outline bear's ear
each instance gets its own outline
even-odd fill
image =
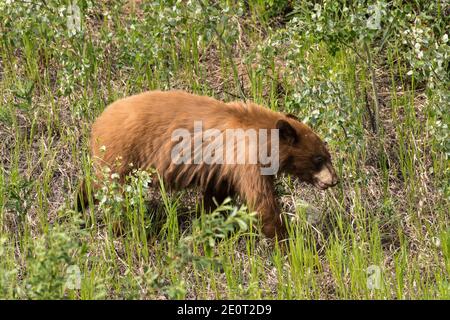
[[[295,115],[291,113],[287,113],[286,115],[285,113],[286,117],[287,117],[295,120],[300,122],[300,119]]]
[[[280,139],[292,145],[296,143],[299,139],[297,134],[294,128],[290,125],[288,121],[281,119],[277,121],[276,126],[276,127],[279,131],[279,135]]]

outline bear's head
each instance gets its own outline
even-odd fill
[[[289,114],[276,122],[276,127],[279,131],[280,155],[280,169],[296,177],[302,181],[309,183],[323,190],[336,185],[338,182],[338,177],[332,165],[331,157],[326,145],[312,129],[298,120],[295,116]]]

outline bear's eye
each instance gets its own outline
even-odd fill
[[[323,156],[319,155],[313,158],[313,162],[315,165],[315,166],[319,167],[325,162],[325,158]]]

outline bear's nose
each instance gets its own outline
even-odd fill
[[[332,166],[329,166],[329,169],[331,173],[331,180],[330,187],[334,187],[335,186],[339,183],[339,179],[337,174],[336,173],[336,172]]]

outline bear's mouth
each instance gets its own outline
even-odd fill
[[[321,181],[316,179],[314,182],[314,186],[322,190],[325,190],[330,187],[330,185]]]

